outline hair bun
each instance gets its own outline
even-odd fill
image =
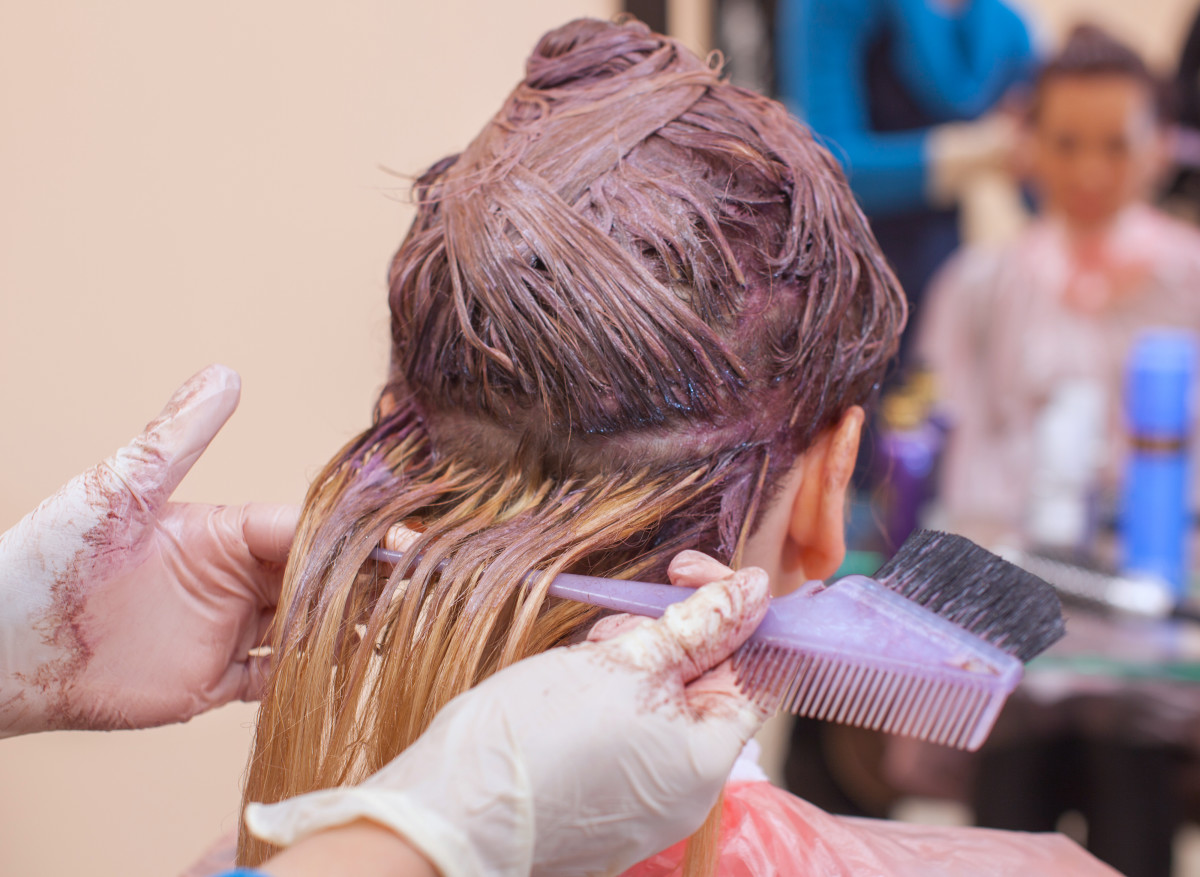
[[[543,36],[528,61],[527,75],[461,155],[436,164],[417,183],[418,215],[390,271],[394,378],[427,412],[493,421],[511,432],[550,437],[616,435],[684,421],[691,425],[754,424],[754,433],[780,434],[803,422],[798,443],[862,397],[891,352],[904,313],[902,299],[834,160],[781,105],[725,82],[715,70],[676,41],[634,21],[576,20]]]
[[[645,24],[632,20],[618,26],[596,19],[577,19],[544,35],[534,49],[526,64],[526,86],[537,90],[568,87],[580,80],[593,81],[614,76],[633,66],[669,44],[662,36],[652,33]]]

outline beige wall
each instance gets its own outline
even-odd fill
[[[1187,29],[1200,6],[1197,0],[1013,0],[1030,13],[1030,18],[1036,21],[1048,41],[1060,38],[1075,24],[1084,21],[1101,25],[1142,52],[1148,61],[1167,72],[1173,72]]]
[[[201,4],[114,0],[53,4],[0,0],[0,409],[0,527],[8,526],[63,481],[118,446],[152,416],[177,384],[208,361],[226,362],[244,375],[243,407],[178,492],[185,500],[298,500],[316,469],[365,422],[387,358],[384,268],[408,220],[404,181],[383,169],[411,173],[466,142],[520,74],[522,59],[540,32],[578,14],[610,15],[616,0],[562,0],[312,3],[218,1]],[[60,734],[0,742],[0,874],[160,875],[173,873],[233,819],[252,709],[239,704],[179,728],[111,735]],[[1172,58],[1194,0],[1088,3],[1077,0],[1040,0],[1054,30],[1077,17],[1080,8],[1115,25],[1158,59]],[[687,0],[672,0],[678,16]]]
[[[65,4],[0,0],[0,460],[0,529],[7,527],[61,482],[122,444],[155,414],[177,384],[211,360],[237,367],[245,380],[241,409],[177,494],[189,500],[299,500],[316,469],[365,423],[386,362],[387,329],[384,278],[388,259],[408,222],[404,181],[384,169],[411,173],[466,143],[519,77],[525,56],[540,33],[579,14],[611,15],[614,0],[562,0],[311,3],[221,0],[200,4],[129,0],[81,0]],[[174,873],[233,819],[253,709],[240,704],[178,728],[123,734],[62,734],[0,742],[0,874],[164,875]]]

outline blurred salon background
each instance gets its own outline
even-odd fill
[[[320,466],[367,422],[387,360],[386,266],[407,225],[409,176],[465,144],[513,86],[538,35],[572,17],[630,12],[702,52],[721,49],[733,80],[785,100],[841,160],[913,307],[902,360],[885,386],[857,471],[846,571],[872,572],[916,525],[960,531],[1073,589],[1068,639],[1033,666],[984,753],[972,758],[850,729],[780,719],[764,732],[774,778],[835,812],[1067,832],[1128,875],[1200,875],[1200,630],[1197,624],[1192,401],[1200,311],[1200,44],[1197,0],[681,0],[662,2],[583,0],[207,4],[195,7],[136,0],[39,5],[0,0],[0,453],[0,528],[7,528],[60,484],[125,442],[185,377],[216,360],[243,374],[242,407],[176,494],[192,502],[299,501]],[[114,734],[51,734],[0,743],[0,874],[178,874],[234,822],[255,707],[235,704],[179,727]]]

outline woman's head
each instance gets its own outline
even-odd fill
[[[417,737],[444,703],[503,665],[562,642],[595,615],[586,608],[545,598],[550,578],[564,570],[663,580],[672,555],[689,547],[735,561],[775,491],[807,509],[830,448],[846,450],[858,409],[882,375],[904,320],[904,301],[833,158],[779,104],[721,81],[716,71],[670,40],[634,22],[575,21],[542,37],[528,63],[526,78],[464,152],[437,163],[416,182],[417,215],[390,268],[393,360],[373,425],[336,456],[313,484],[289,565],[273,647],[277,658],[260,720],[246,798],[267,800],[353,780],[381,766]],[[403,521],[420,532],[398,567],[380,568],[367,557],[392,526]],[[258,861],[263,851],[247,845],[242,861]]]
[[[1045,65],[1036,84],[1033,118],[1033,172],[1049,209],[1080,230],[1096,229],[1111,221],[1123,207],[1145,196],[1164,160],[1162,97],[1161,86],[1135,51],[1096,27],[1084,25],[1073,31],[1059,54]]]
[[[721,81],[716,70],[642,24],[578,20],[544,36],[528,61],[526,77],[464,153],[436,164],[417,184],[418,217],[391,265],[393,363],[389,393],[398,398],[412,393],[440,448],[483,462],[526,454],[555,477],[687,464],[738,446],[768,446],[784,465],[851,406],[865,400],[890,355],[904,310],[898,290],[833,160],[779,104]]]

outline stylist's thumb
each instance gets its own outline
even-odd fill
[[[703,757],[692,760],[715,782],[714,797],[743,745],[768,717],[763,705],[741,688],[730,658],[762,622],[770,601],[768,576],[759,568],[746,568],[722,578],[699,587],[688,599],[670,606],[659,621],[645,623],[614,638],[604,645],[621,643],[627,655],[656,678],[656,685],[676,694],[663,698],[662,704],[681,704],[690,721],[689,746],[699,747]]]
[[[769,604],[769,586],[767,574],[760,569],[752,567],[740,570],[723,579],[705,584],[686,600],[670,606],[658,621],[629,632],[634,641],[629,645],[638,650],[647,667],[675,673],[683,684],[691,682],[729,658],[760,624]]]
[[[705,586],[681,607],[703,597],[708,592],[713,593],[711,611],[726,614],[729,621],[716,623],[714,636],[710,642],[691,651],[699,655],[697,664],[706,668],[705,672],[686,684],[685,695],[691,712],[706,730],[715,760],[717,753],[724,752],[732,761],[746,741],[756,733],[770,713],[762,699],[742,688],[730,657],[759,626],[769,606],[770,593],[768,576],[760,568],[749,568],[738,572],[731,578]],[[693,627],[689,625],[679,635],[685,642]]]
[[[191,377],[174,393],[158,416],[147,425],[144,431],[102,464],[122,481],[137,501],[150,508],[155,508],[167,500],[237,407],[240,395],[240,377],[234,370],[221,365],[211,365]]]

